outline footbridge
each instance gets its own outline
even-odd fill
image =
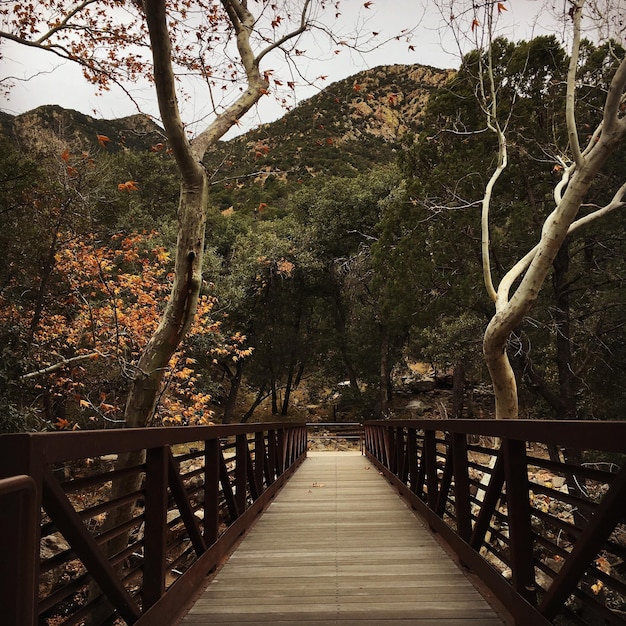
[[[0,439],[0,622],[9,625],[139,624],[148,625],[252,624],[477,626],[563,624],[626,624],[626,422],[596,422],[419,420],[366,422],[351,433],[358,443],[349,451],[311,451],[311,428],[304,424],[270,424],[3,435]],[[336,448],[351,448],[349,434],[323,435],[340,439]]]

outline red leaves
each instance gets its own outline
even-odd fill
[[[369,9],[373,3],[372,1],[368,1],[363,4],[364,8]]]
[[[70,160],[71,156],[69,149],[66,148],[64,152],[61,154],[61,158],[67,163]]]
[[[98,141],[98,142],[102,148],[106,148],[106,144],[112,140],[105,135],[97,134],[96,137]]]
[[[477,29],[476,28],[480,26],[480,21],[479,23],[478,19],[474,18],[472,22],[471,27],[472,32],[473,32]]]

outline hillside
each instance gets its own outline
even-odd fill
[[[213,181],[213,203],[219,209],[254,210],[262,202],[277,207],[293,188],[321,174],[351,176],[394,160],[398,146],[407,133],[419,132],[424,107],[431,92],[441,87],[451,75],[452,71],[417,65],[392,65],[364,71],[330,85],[313,97],[304,101],[277,121],[269,123],[227,142],[222,142],[207,155],[205,163]],[[50,104],[14,117],[3,112],[0,116],[0,127],[4,134],[27,151],[61,153],[66,147],[75,152],[81,150],[93,153],[103,149],[98,140],[98,135],[108,137],[105,150],[112,152],[123,150],[142,151],[164,142],[163,130],[146,116],[138,115],[115,120],[98,119]]]
[[[153,145],[164,141],[163,130],[147,116],[140,114],[114,120],[97,119],[74,110],[65,109],[56,105],[46,105],[16,116],[4,113],[0,114],[0,124],[3,134],[27,151],[45,152],[50,149],[69,148],[73,151],[92,151],[100,147],[98,136],[107,137],[106,148],[110,153],[125,149],[139,151],[148,149]]]
[[[332,84],[275,122],[261,126],[216,148],[206,156],[205,162],[218,190],[214,189],[213,200],[220,209],[251,209],[258,203],[260,188],[263,188],[264,203],[279,202],[293,185],[305,183],[321,173],[347,177],[395,160],[397,149],[405,134],[419,132],[424,108],[430,94],[444,84],[454,71],[416,65],[393,65],[367,70]]]

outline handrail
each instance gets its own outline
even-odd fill
[[[594,422],[459,420],[368,421],[365,425],[365,453],[457,555],[461,562],[472,569],[509,610],[517,624],[550,624],[554,619],[579,624],[622,624],[626,601],[626,579],[622,565],[626,560],[626,422]]]
[[[223,558],[306,456],[306,427],[302,424],[275,424],[106,430],[62,433],[25,433],[0,436],[0,477],[14,477],[0,480],[0,500],[2,507],[0,543],[2,555],[12,555],[1,567],[0,614],[16,616],[8,622],[17,626],[31,626],[52,617],[56,623],[76,624],[87,617],[94,626],[118,617],[128,624],[174,623],[196,589]],[[20,531],[20,541],[34,542],[21,547],[31,555],[30,561],[18,559],[16,540],[12,545],[7,522],[27,517],[33,531]],[[21,502],[2,495],[17,480],[14,476],[25,475],[31,506],[26,514]]]

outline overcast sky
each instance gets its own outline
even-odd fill
[[[327,76],[326,81],[317,83],[317,87],[302,87],[296,92],[299,100],[311,97],[319,88],[368,68],[381,65],[418,63],[438,67],[456,68],[459,64],[459,58],[452,40],[446,37],[439,14],[427,0],[374,0],[368,9],[363,8],[364,0],[342,0],[340,28],[349,29],[356,22],[365,29],[378,31],[381,40],[392,37],[405,29],[416,29],[410,42],[401,37],[366,55],[358,55],[345,49],[337,56],[331,52],[316,54],[303,69],[308,77]],[[137,113],[137,108],[123,93],[116,89],[99,96],[94,93],[94,88],[84,80],[80,70],[69,62],[61,63],[51,55],[13,44],[3,45],[2,76],[14,76],[21,79],[8,97],[3,97],[0,108],[10,114],[18,114],[45,104],[56,104],[100,118],[116,118]],[[511,39],[517,40],[542,33],[542,28],[536,22],[542,0],[504,0],[508,9],[501,18],[502,32]],[[248,113],[239,131],[279,118],[284,112],[272,98],[266,96],[256,110]],[[206,94],[198,92],[183,107],[183,117],[188,124],[206,115]],[[158,116],[153,88],[137,84],[134,92],[143,112]],[[268,60],[266,67],[272,67],[272,61]],[[562,0],[554,0],[558,5]]]

